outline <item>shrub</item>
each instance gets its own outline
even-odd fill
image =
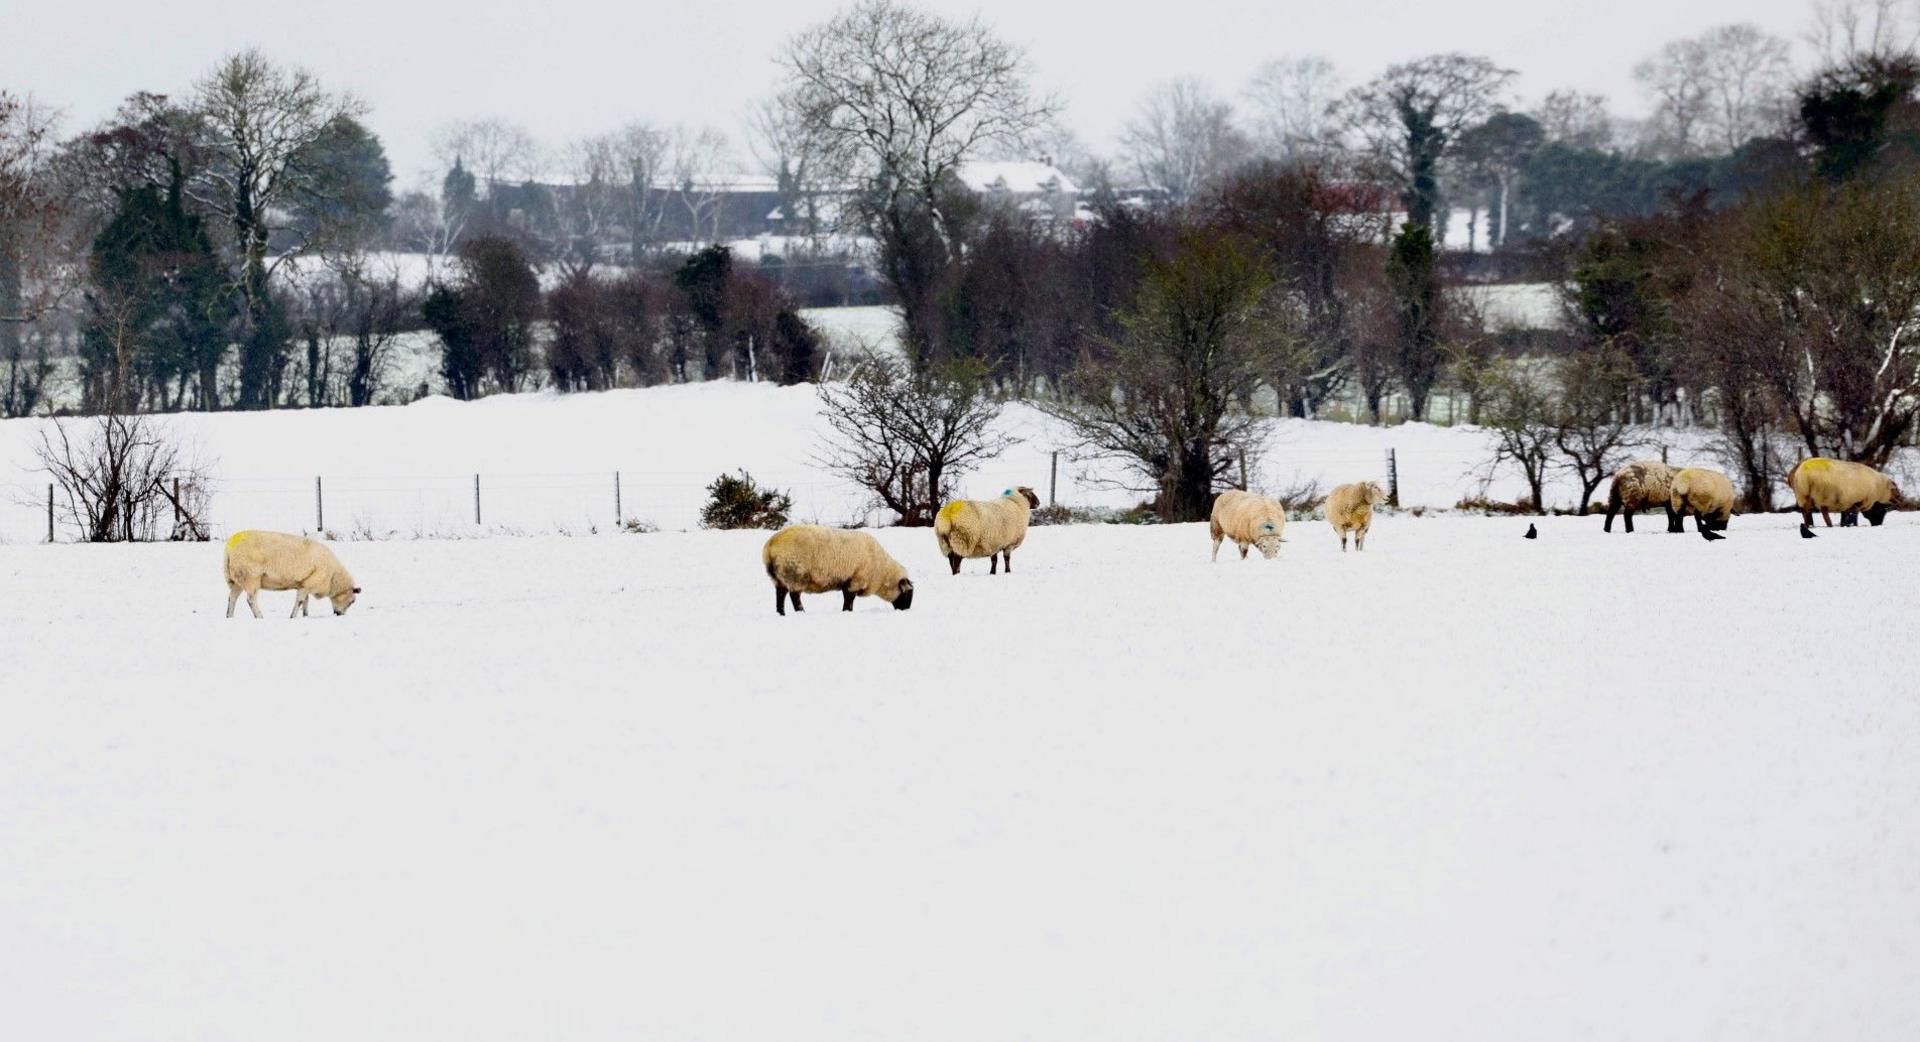
[[[759,488],[748,473],[743,470],[736,476],[722,474],[708,488],[709,498],[701,514],[701,527],[713,529],[754,529],[777,528],[785,525],[792,506],[790,496],[777,490]]]

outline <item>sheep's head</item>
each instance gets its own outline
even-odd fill
[[[1039,508],[1040,502],[1032,487],[1021,486],[1012,490],[1025,498],[1030,509]]]
[[[1367,482],[1365,486],[1366,498],[1369,505],[1378,506],[1385,502],[1386,493],[1377,482]]]
[[[909,610],[913,599],[913,586],[910,580],[903,578],[899,582],[892,600],[892,605],[895,610]]]
[[[1253,541],[1255,547],[1257,547],[1264,558],[1270,560],[1275,558],[1279,551],[1281,543],[1280,527],[1276,522],[1268,521],[1261,524]]]
[[[354,602],[361,591],[360,587],[353,587],[345,591],[332,594],[330,599],[335,615],[344,615]]]
[[[1886,515],[1892,506],[1891,502],[1880,502],[1872,505],[1863,512],[1871,526],[1877,527],[1883,523]]]

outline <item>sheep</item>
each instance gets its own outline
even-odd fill
[[[298,591],[291,617],[307,616],[309,597],[325,597],[331,601],[335,615],[344,615],[362,591],[330,549],[321,543],[296,535],[268,531],[244,530],[233,534],[225,543],[223,570],[229,592],[226,618],[232,618],[238,598],[244,592],[255,619],[263,617],[256,599],[260,589]]]
[[[1726,530],[1731,516],[1734,500],[1733,486],[1725,475],[1710,469],[1689,467],[1676,471],[1670,483],[1669,509],[1682,519],[1691,511],[1696,518],[1696,530],[1701,532]]]
[[[1603,532],[1610,532],[1616,513],[1624,514],[1625,533],[1633,534],[1635,513],[1657,505],[1666,511],[1668,530],[1672,534],[1682,531],[1682,517],[1673,511],[1670,502],[1673,469],[1664,463],[1653,460],[1639,460],[1627,464],[1619,469],[1614,476],[1609,490]]]
[[[985,556],[991,559],[990,574],[997,574],[1003,557],[1009,574],[1011,570],[1011,551],[1022,546],[1033,509],[1040,505],[1032,488],[1022,486],[1006,490],[995,500],[958,500],[945,504],[936,515],[934,528],[940,550],[950,563],[952,574],[959,575],[962,559]]]
[[[1354,533],[1354,550],[1363,550],[1375,507],[1384,502],[1386,494],[1375,481],[1341,485],[1333,489],[1325,502],[1325,518],[1340,536],[1343,552],[1347,549],[1348,533]]]
[[[1898,497],[1898,489],[1889,478],[1870,467],[1857,463],[1814,457],[1799,462],[1789,473],[1786,480],[1793,493],[1804,524],[1811,526],[1813,510],[1818,509],[1827,527],[1833,527],[1831,510],[1842,511],[1842,527],[1857,525],[1857,515],[1864,512],[1871,526],[1879,526]]]
[[[875,595],[899,610],[910,609],[914,588],[904,568],[867,532],[835,529],[816,525],[794,525],[776,532],[763,546],[762,561],[776,591],[776,613],[785,616],[785,601],[789,596],[795,613],[802,611],[800,593],[823,593],[837,589],[844,595],[843,611],[852,612],[856,596]]]
[[[1231,490],[1222,493],[1216,500],[1212,508],[1209,527],[1213,545],[1212,560],[1217,561],[1223,539],[1232,538],[1239,550],[1241,559],[1246,559],[1250,545],[1258,547],[1265,559],[1273,559],[1278,552],[1286,519],[1284,506],[1277,501],[1248,491]]]

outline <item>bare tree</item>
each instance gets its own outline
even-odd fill
[[[629,231],[631,259],[637,262],[646,249],[659,241],[665,213],[663,197],[655,189],[663,179],[669,144],[667,134],[646,123],[636,121],[605,137],[604,143],[626,188],[624,221]]]
[[[676,203],[684,210],[691,239],[697,244],[719,242],[727,188],[734,166],[730,146],[724,134],[712,127],[676,127],[668,136],[662,171]]]
[[[789,221],[799,221],[808,239],[817,239],[823,227],[823,196],[830,183],[824,177],[819,145],[810,137],[808,125],[794,108],[790,95],[778,95],[757,102],[749,112],[748,148],[762,171],[775,180],[782,198],[782,210]]]
[[[78,527],[87,542],[150,540],[158,537],[170,506],[172,523],[166,527],[168,540],[206,540],[208,483],[206,470],[187,455],[160,424],[145,416],[108,413],[83,421],[56,419],[41,429],[36,456],[63,495],[67,520]],[[76,423],[85,429],[76,435]]]
[[[1605,150],[1613,145],[1615,134],[1614,120],[1608,110],[1606,98],[1602,95],[1561,88],[1549,93],[1531,113],[1541,128],[1545,141],[1583,150]]]
[[[890,0],[863,0],[835,17],[792,38],[780,59],[787,73],[788,103],[831,165],[873,186],[889,210],[917,204],[933,216],[936,231],[950,243],[959,237],[941,202],[942,187],[955,168],[982,148],[1020,140],[1045,123],[1058,107],[1053,99],[1032,94],[1027,56],[974,19],[955,23]]]
[[[1653,102],[1653,113],[1646,130],[1649,144],[1662,154],[1683,158],[1699,155],[1707,135],[1703,124],[1710,106],[1707,78],[1707,62],[1702,42],[1697,37],[1669,42],[1654,55],[1635,65],[1632,75]]]
[[[985,366],[965,360],[940,368],[916,372],[889,357],[874,355],[859,363],[844,384],[819,385],[823,413],[834,438],[821,452],[821,465],[873,492],[879,504],[896,513],[900,525],[929,526],[942,503],[951,496],[957,478],[1008,449],[1013,440],[992,430],[1002,406],[990,396]]]
[[[1716,27],[1701,36],[1704,51],[1707,110],[1703,123],[1719,148],[1730,153],[1753,138],[1781,132],[1787,123],[1793,72],[1788,42],[1745,23]]]
[[[1150,90],[1123,131],[1121,147],[1146,183],[1165,189],[1175,203],[1184,203],[1249,156],[1253,148],[1243,133],[1235,126],[1231,104],[1215,95],[1198,79],[1188,77],[1169,81]]]
[[[1255,147],[1266,156],[1287,161],[1326,159],[1337,148],[1339,129],[1332,110],[1344,89],[1333,63],[1319,54],[1271,59],[1257,69],[1243,95],[1252,114],[1252,135]]]
[[[4,380],[0,382],[0,416],[25,415],[38,403],[52,370],[43,338],[31,356],[27,348],[41,320],[57,306],[73,286],[75,236],[66,233],[67,207],[52,175],[50,148],[54,126],[51,113],[31,101],[0,91],[0,367],[4,367]]]
[[[1501,467],[1510,465],[1519,471],[1528,488],[1529,504],[1536,513],[1545,513],[1544,490],[1547,473],[1553,461],[1559,429],[1552,393],[1519,362],[1508,360],[1497,363],[1489,380],[1489,397],[1483,409],[1492,455],[1483,475],[1488,484]]]
[[[1813,5],[1813,15],[1806,38],[1828,65],[1839,65],[1858,58],[1887,59],[1911,53],[1920,42],[1920,4],[1913,0],[1820,0]]]
[[[330,93],[306,70],[277,66],[255,49],[228,56],[196,86],[193,107],[206,160],[193,191],[197,200],[230,222],[241,264],[240,289],[247,324],[242,339],[239,404],[243,408],[267,408],[282,347],[270,284],[271,273],[280,265],[305,253],[308,243],[297,237],[269,262],[268,245],[275,233],[290,228],[283,218],[295,196],[319,190],[299,160],[341,120],[356,117],[365,107],[351,96]]]
[[[438,129],[433,135],[432,150],[442,169],[450,168],[457,162],[473,173],[484,193],[490,193],[495,185],[517,183],[534,176],[540,163],[541,151],[535,138],[523,126],[498,118],[454,121]]]
[[[880,267],[900,300],[904,339],[917,365],[926,365],[935,353],[937,288],[962,249],[964,214],[949,204],[959,165],[988,149],[1019,143],[1049,120],[1058,107],[1052,99],[1033,95],[1027,56],[976,20],[952,21],[888,0],[861,0],[855,6],[791,39],[779,60],[786,70],[783,98],[815,144],[823,178],[856,189],[842,215],[879,244]]]
[[[1483,57],[1455,53],[1434,55],[1393,66],[1372,81],[1348,93],[1339,104],[1344,124],[1356,139],[1364,157],[1398,185],[1411,223],[1434,229],[1440,204],[1440,165],[1459,132],[1484,121],[1500,108],[1503,93],[1514,74]],[[1436,243],[1443,242],[1444,228],[1436,230]]]
[[[1681,158],[1699,155],[1707,151],[1730,152],[1752,138],[1776,131],[1785,122],[1792,71],[1788,43],[1748,23],[1718,26],[1694,37],[1673,41],[1634,67],[1634,76],[1655,103],[1652,128],[1661,151]]]
[[[1920,420],[1920,181],[1910,175],[1848,182],[1833,188],[1817,183],[1780,191],[1738,216],[1726,242],[1709,259],[1711,277],[1700,277],[1689,333],[1711,343],[1739,342],[1733,358],[1748,380],[1762,385],[1802,451],[1880,465],[1892,456]]]
[[[1553,440],[1561,455],[1560,468],[1573,476],[1581,488],[1575,511],[1584,516],[1599,485],[1628,460],[1634,450],[1645,444],[1625,407],[1633,392],[1637,371],[1631,358],[1619,349],[1601,347],[1578,352],[1560,362],[1557,374],[1559,397]]]

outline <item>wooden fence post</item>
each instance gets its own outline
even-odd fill
[[[55,540],[54,484],[49,483],[47,491],[47,540],[50,545]]]
[[[1057,488],[1058,452],[1054,450],[1051,454],[1049,486],[1049,506],[1057,505]]]
[[[1388,505],[1397,508],[1401,505],[1398,486],[1397,459],[1395,449],[1387,448],[1387,460],[1389,484],[1388,497]]]
[[[316,502],[316,532],[324,536],[325,531],[324,518],[324,505],[322,480],[321,476],[316,476],[315,482]]]
[[[480,475],[476,473],[474,477],[474,505],[475,523],[479,527],[482,523],[481,496],[481,486]]]
[[[622,523],[623,515],[620,471],[616,470],[614,474],[615,522],[616,530]]]

